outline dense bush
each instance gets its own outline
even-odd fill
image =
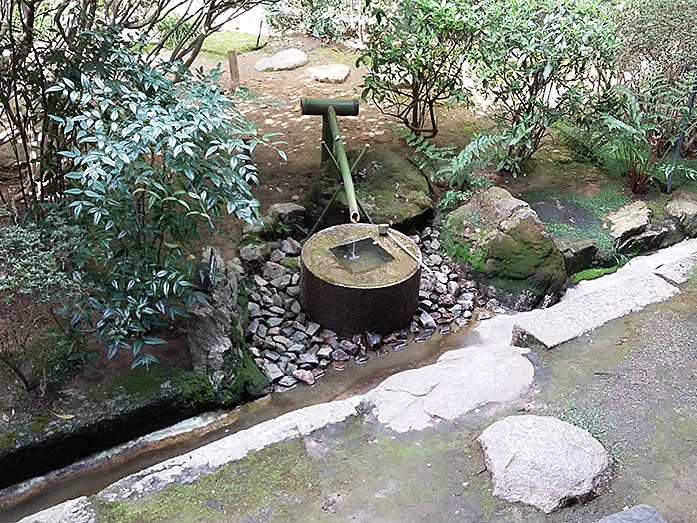
[[[267,22],[273,28],[280,31],[297,31],[331,41],[339,41],[358,32],[361,2],[351,2],[347,0],[282,0],[267,7]]]
[[[366,47],[357,61],[357,65],[364,64],[368,69],[364,81],[362,97],[371,99],[383,113],[398,118],[411,132],[428,137],[433,137],[439,132],[435,108],[436,104],[447,101],[452,102],[468,100],[469,94],[463,87],[463,60],[473,41],[473,34],[467,11],[458,4],[450,4],[433,0],[400,0],[395,2],[381,1],[372,4],[370,13],[373,23],[368,26],[369,38]]]
[[[516,173],[520,164],[530,158],[540,146],[549,128],[553,123],[573,114],[576,105],[586,97],[589,89],[603,79],[602,73],[610,67],[617,47],[613,25],[607,16],[599,0],[484,0],[475,14],[478,20],[479,31],[474,52],[470,58],[474,73],[485,95],[493,99],[496,112],[495,117],[507,154],[506,163],[500,167]]]
[[[617,28],[621,44],[619,62],[622,74],[619,80],[634,92],[640,103],[645,105],[644,110],[657,113],[657,124],[648,137],[655,154],[662,156],[674,147],[681,130],[681,124],[690,92],[697,81],[697,0],[626,0],[616,11]],[[697,118],[694,114],[687,123],[683,151],[686,156],[693,156],[697,151]]]
[[[77,333],[71,332],[64,317],[69,305],[80,296],[83,289],[79,272],[72,273],[67,270],[71,265],[68,259],[71,253],[79,249],[81,234],[77,227],[68,227],[52,221],[46,229],[35,225],[2,227],[0,231],[0,363],[12,371],[26,391],[38,389],[43,393],[55,374],[54,369],[59,365],[65,364],[72,355],[77,353],[74,349],[79,340]],[[51,328],[62,333],[61,339],[67,341],[61,348],[66,355],[62,362],[56,362],[54,348],[63,341],[54,341],[50,333]]]
[[[19,189],[8,197],[0,191],[0,204],[5,204],[13,213],[15,223],[26,206],[38,210],[36,203],[59,199],[64,189],[63,168],[56,153],[69,147],[48,115],[69,116],[75,114],[78,100],[46,96],[46,89],[61,77],[79,83],[81,73],[97,68],[106,50],[91,36],[91,32],[102,26],[123,32],[150,44],[142,48],[151,61],[160,56],[167,44],[169,60],[182,60],[189,66],[200,52],[206,38],[217,31],[232,18],[260,3],[271,3],[276,0],[203,0],[197,3],[153,2],[146,0],[127,0],[116,2],[92,0],[76,3],[71,0],[3,0],[0,4],[0,145],[9,144],[14,152]]]
[[[187,255],[203,230],[212,231],[223,214],[254,222],[258,204],[251,195],[250,184],[257,183],[256,169],[248,156],[256,145],[269,139],[255,137],[255,127],[243,119],[216,82],[220,71],[213,71],[209,77],[195,76],[179,64],[149,65],[141,56],[111,34],[94,34],[95,39],[110,41],[114,50],[102,60],[107,76],[94,69],[81,75],[79,84],[64,78],[48,90],[63,98],[80,101],[81,114],[70,117],[52,117],[76,144],[73,149],[60,153],[73,164],[73,170],[65,176],[70,182],[65,203],[85,231],[90,248],[91,281],[94,290],[86,304],[98,313],[97,334],[107,343],[109,358],[121,348],[132,351],[134,366],[155,361],[143,348],[165,342],[151,333],[177,317],[186,315],[185,307],[205,297],[192,287],[193,267]],[[90,319],[86,313],[76,319]]]
[[[572,123],[557,127],[557,132],[567,144],[611,173],[624,177],[629,188],[635,193],[644,193],[656,177],[665,178],[670,170],[677,169],[680,174],[693,178],[696,172],[683,165],[673,165],[666,157],[666,152],[661,155],[659,143],[653,139],[659,131],[665,120],[665,114],[661,105],[657,105],[650,97],[638,98],[634,92],[622,85],[617,85],[606,89],[591,105],[592,111]]]

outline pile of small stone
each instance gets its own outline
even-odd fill
[[[429,268],[423,270],[419,295],[419,309],[409,327],[384,336],[373,333],[357,335],[350,339],[344,338],[312,321],[303,311],[299,301],[299,266],[300,244],[292,238],[260,245],[247,245],[240,250],[240,256],[254,272],[248,291],[248,308],[250,321],[247,331],[250,352],[269,380],[280,390],[295,386],[300,381],[310,385],[331,365],[341,371],[351,359],[358,363],[368,361],[370,352],[380,357],[391,350],[398,351],[408,346],[409,333],[417,343],[427,340],[437,331],[442,334],[450,332],[453,324],[463,328],[473,316],[474,306],[486,306],[495,312],[499,311],[498,303],[479,295],[477,282],[465,277],[464,272],[449,259],[438,253],[440,248],[439,231],[428,227],[420,235],[409,236],[422,250],[424,263]],[[492,316],[490,312],[480,310],[476,319],[485,319]]]

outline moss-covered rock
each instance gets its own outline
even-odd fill
[[[240,269],[233,264],[224,262],[218,249],[212,248],[217,263],[218,272],[213,285],[213,290],[208,296],[208,303],[195,303],[190,309],[191,318],[189,324],[189,344],[194,370],[206,376],[211,382],[218,401],[226,405],[234,405],[246,398],[253,398],[262,395],[268,382],[249,355],[246,347],[245,334],[248,322],[247,301],[244,291],[244,286],[238,283],[241,276]],[[207,247],[204,251],[202,260],[209,259],[211,248]]]
[[[403,156],[389,151],[370,150],[365,153],[354,172],[353,178],[357,197],[367,212],[375,223],[391,223],[396,229],[406,230],[413,226],[418,226],[432,215],[434,205],[430,195],[428,182],[420,171]],[[309,188],[305,202],[309,212],[316,220],[341,184],[341,176],[331,160],[320,172]],[[345,195],[342,190],[328,210],[323,220],[323,225],[328,226],[349,222],[347,206]],[[348,153],[349,163],[352,166],[359,153]],[[363,221],[369,221],[364,215]]]
[[[467,263],[479,272],[488,282],[502,291],[498,298],[519,310],[525,310],[538,305],[549,305],[557,300],[566,278],[564,259],[544,225],[526,202],[514,198],[505,189],[493,187],[449,214],[444,223],[444,244],[450,255]]]

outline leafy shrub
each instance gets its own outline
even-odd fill
[[[575,106],[585,98],[587,88],[610,67],[617,47],[613,25],[606,15],[599,0],[485,0],[475,14],[478,18],[479,31],[474,52],[470,58],[471,65],[485,95],[492,97],[498,111],[495,117],[503,139],[501,144],[506,151],[506,161],[499,167],[517,173],[520,165],[535,153],[553,123],[573,114]]]
[[[339,41],[356,32],[358,19],[352,8],[352,4],[347,0],[283,0],[268,5],[266,20],[271,27],[279,31],[296,31],[332,41]]]
[[[161,37],[164,38],[164,47],[171,49],[182,43],[192,40],[196,33],[195,29],[189,21],[182,21],[180,15],[176,14],[171,14],[157,24],[157,29]]]
[[[697,18],[697,0],[626,0],[615,11],[619,38],[622,44],[619,59],[620,71],[624,74],[618,79],[635,93],[639,99],[650,104],[661,116],[651,134],[650,139],[655,153],[660,156],[673,149],[680,132],[681,120],[686,113],[685,106],[693,86],[697,85],[697,26],[694,22]],[[693,156],[697,151],[697,117],[693,114],[687,123],[683,151],[686,156]]]
[[[10,189],[12,201],[19,200],[16,205],[9,205],[5,190],[0,191],[0,203],[10,207],[15,224],[19,221],[23,210],[29,206],[34,213],[41,214],[41,208],[36,204],[59,200],[65,188],[64,169],[57,152],[72,147],[48,115],[68,116],[77,114],[77,100],[46,95],[46,89],[62,77],[79,84],[81,73],[100,68],[108,57],[110,50],[105,41],[94,38],[94,31],[105,26],[116,32],[124,31],[136,39],[151,39],[152,44],[144,52],[152,62],[159,57],[165,45],[170,46],[169,60],[182,60],[190,65],[200,52],[207,37],[218,31],[233,17],[254,7],[260,0],[206,0],[184,3],[154,2],[147,0],[127,0],[116,2],[86,0],[78,4],[71,0],[44,0],[28,2],[21,0],[3,0],[0,4],[0,118],[2,122],[2,143],[10,142],[15,157],[12,168],[19,178]],[[178,15],[170,16],[176,6]],[[111,72],[101,70],[106,78]]]
[[[634,78],[641,79],[643,73],[653,74],[657,73],[671,84],[680,80],[686,80],[697,68],[697,0],[624,0],[615,11],[615,18],[621,45],[619,59],[621,70],[630,72]]]
[[[624,177],[630,189],[635,193],[644,193],[657,176],[665,176],[674,166],[660,154],[661,147],[655,138],[665,120],[665,114],[660,106],[656,105],[650,96],[641,98],[624,86],[616,85],[604,92],[596,101],[591,112],[576,120],[576,124],[558,126],[558,132],[564,141],[585,156],[591,159],[604,169],[614,174]],[[681,174],[694,178],[696,173],[682,164],[676,167]]]
[[[151,333],[177,317],[187,315],[185,308],[206,298],[192,286],[193,262],[185,254],[204,229],[212,231],[224,213],[251,222],[257,219],[258,202],[251,195],[250,184],[259,183],[250,154],[259,143],[268,143],[268,137],[257,138],[255,127],[241,116],[231,101],[215,82],[221,72],[215,69],[210,76],[195,76],[179,64],[148,65],[141,56],[116,38],[113,51],[106,59],[113,76],[102,76],[98,71],[82,75],[78,84],[64,78],[49,90],[81,101],[82,113],[72,118],[53,117],[76,143],[75,149],[61,153],[72,162],[74,170],[66,175],[72,185],[66,192],[66,205],[86,232],[88,244],[92,247],[90,277],[95,290],[85,304],[100,317],[96,324],[98,336],[106,342],[110,358],[121,348],[132,351],[134,366],[152,363],[156,358],[144,351],[145,346],[165,343]],[[74,316],[74,322],[91,318],[87,310]]]
[[[473,41],[473,32],[470,26],[468,11],[457,4],[440,3],[434,0],[400,0],[396,2],[379,1],[372,5],[371,17],[375,21],[367,27],[370,34],[366,47],[357,61],[357,65],[364,64],[368,69],[364,81],[362,97],[371,99],[383,114],[397,118],[412,132],[431,139],[438,133],[438,129],[435,107],[437,103],[469,100],[469,94],[463,86],[463,59]]]
[[[75,240],[81,236],[75,227],[57,227],[50,231],[34,225],[24,227],[14,226],[0,228],[0,362],[11,370],[27,391],[39,388],[43,395],[51,376],[51,356],[53,345],[46,342],[45,335],[51,327],[62,334],[61,339],[67,339],[74,335],[63,323],[61,314],[71,302],[78,298],[82,290],[79,274],[70,275],[66,270],[70,265],[68,259]]]
[[[490,166],[498,155],[497,146],[500,141],[500,137],[493,135],[485,135],[481,134],[473,136],[468,145],[455,155],[455,147],[440,147],[431,143],[422,136],[403,130],[397,130],[409,146],[414,148],[413,161],[421,171],[429,177],[431,183],[446,189],[441,206],[448,207],[460,201],[466,201],[474,194],[491,186],[491,180],[485,176],[476,175],[476,171]]]

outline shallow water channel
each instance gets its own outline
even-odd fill
[[[471,325],[461,329],[455,327],[448,335],[436,333],[425,342],[417,343],[410,338],[408,346],[400,351],[391,351],[380,357],[370,351],[368,362],[360,365],[352,362],[343,370],[339,371],[330,367],[311,389],[302,384],[286,392],[273,394],[228,411],[223,411],[217,420],[203,428],[160,439],[118,451],[102,453],[104,457],[97,460],[85,460],[25,483],[28,487],[21,490],[6,489],[4,497],[0,492],[0,523],[11,522],[69,499],[93,495],[122,478],[162,461],[187,452],[234,433],[300,408],[364,393],[392,374],[433,363],[446,351],[463,346]]]

